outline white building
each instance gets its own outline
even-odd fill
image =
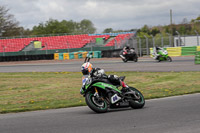
[[[194,46],[200,46],[200,36],[175,36],[174,39],[174,47],[183,46],[189,46],[187,47]]]

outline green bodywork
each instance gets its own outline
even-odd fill
[[[158,51],[158,54],[162,56],[158,59],[162,60],[166,60],[168,56],[168,54],[164,54],[164,52],[162,51]]]
[[[122,92],[116,87],[116,86],[102,82],[98,82],[91,85],[94,87],[96,87],[101,88],[105,90],[107,88],[113,89],[114,90],[120,93]],[[87,90],[90,85],[90,83],[88,86],[88,84],[85,86],[86,90]]]

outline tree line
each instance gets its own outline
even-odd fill
[[[25,27],[19,27],[19,23],[14,17],[14,15],[10,14],[9,13],[9,9],[8,9],[4,6],[0,6],[0,37],[22,36],[25,35],[35,35],[54,34],[60,34],[64,33],[71,34],[91,34],[96,32],[96,28],[95,28],[93,23],[90,20],[84,19],[79,22],[76,22],[72,20],[67,21],[67,20],[58,21],[58,20],[50,18],[48,21],[40,23],[36,26],[34,26],[32,30],[23,28]]]
[[[39,23],[36,27],[35,25],[30,31],[30,29],[26,29],[23,27],[19,26],[19,22],[15,19],[13,15],[9,13],[9,9],[4,6],[0,6],[0,37],[22,36],[29,35],[35,35],[56,34],[92,34],[96,32],[96,29],[94,25],[91,20],[85,19],[81,20],[80,22],[76,22],[72,20],[67,21],[67,20],[58,21],[58,20],[50,18],[48,21]],[[120,30],[113,30],[112,28],[108,28],[104,29],[103,33],[110,33],[120,32],[133,31],[137,30],[137,35],[140,36],[144,36],[144,35],[148,37],[152,36],[161,35],[161,34],[165,36],[169,35],[177,35],[177,30],[180,35],[193,35],[199,33],[200,33],[200,16],[198,16],[198,17],[189,21],[185,18],[183,20],[180,24],[174,24],[162,26],[157,26],[151,27],[147,25],[145,25],[141,28],[140,29]]]

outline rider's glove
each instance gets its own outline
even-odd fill
[[[80,90],[80,94],[83,95],[84,94],[84,90],[83,86]]]

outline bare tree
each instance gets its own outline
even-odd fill
[[[20,35],[20,27],[18,27],[19,23],[14,17],[14,15],[7,13],[9,12],[9,8],[8,10],[5,6],[1,6],[0,4],[0,36],[13,36]]]

